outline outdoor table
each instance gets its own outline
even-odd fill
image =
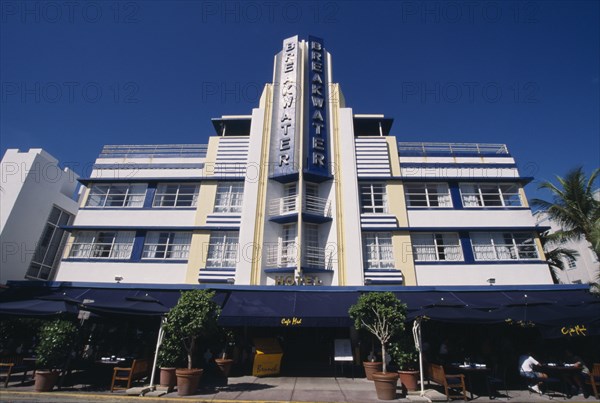
[[[484,376],[492,370],[484,364],[476,364],[478,363],[465,364],[453,363],[448,367],[457,372],[464,374],[467,379],[467,385],[469,392],[471,400],[473,399],[473,385],[472,378],[475,377]]]
[[[547,364],[534,365],[533,367],[536,371],[541,372],[546,374],[550,377],[558,378],[563,385],[563,392],[567,397],[571,395],[570,390],[570,386],[566,379],[567,377],[581,372],[582,368],[574,365],[576,364],[565,364],[545,363]]]
[[[99,376],[103,378],[106,376],[110,379],[112,379],[113,369],[116,367],[129,367],[132,362],[131,358],[116,357],[110,356],[112,357],[103,357],[100,359],[95,361],[96,367],[98,368]]]

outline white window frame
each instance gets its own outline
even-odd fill
[[[153,208],[187,208],[196,207],[199,191],[199,185],[190,183],[159,183],[157,186],[153,202]],[[182,187],[194,187],[193,192],[185,191],[188,189],[182,189]],[[176,187],[175,189],[169,189],[169,187]],[[191,200],[188,199],[191,195]]]
[[[229,268],[236,267],[239,247],[239,233],[235,231],[214,231],[211,234],[206,257],[206,268]]]
[[[217,186],[217,192],[215,197],[214,210],[215,213],[238,213],[242,211],[244,184],[243,182],[220,182]]]
[[[388,212],[387,202],[386,183],[361,183],[359,186],[361,209],[361,213],[366,214],[384,214]],[[381,195],[381,200],[379,201],[377,195]]]
[[[474,257],[476,261],[493,261],[500,260],[504,261],[513,260],[539,260],[539,253],[535,239],[534,233],[520,232],[513,233],[511,232],[485,232],[483,233],[475,232],[470,234],[473,252]],[[523,239],[528,240],[532,242],[518,242]]]
[[[171,232],[156,231],[156,232],[147,232],[142,255],[142,259],[177,260],[187,260],[189,255],[192,234],[189,232],[179,232],[175,231]]]
[[[86,207],[101,208],[136,208],[143,207],[147,189],[147,184],[137,183],[96,183],[90,188],[86,203]],[[120,188],[125,188],[124,194],[116,190]],[[119,203],[114,204],[115,199],[124,199]]]
[[[393,252],[392,234],[388,232],[368,232],[363,235],[364,263],[365,269],[390,269],[395,268],[395,262]]]
[[[419,233],[411,235],[413,254],[415,262],[438,261],[464,261],[460,240],[460,238],[457,233]]]
[[[406,183],[404,186],[407,207],[438,208],[449,208],[453,207],[449,187],[447,183],[438,183],[429,182],[425,183]],[[414,200],[414,196],[419,197],[420,200]]]
[[[69,225],[75,216],[55,206],[53,206],[49,215],[46,225],[38,243],[29,267],[25,277],[30,279],[49,280],[53,279],[55,274],[56,269],[61,258],[61,253],[68,237],[68,233],[60,226]]]
[[[468,208],[517,208],[523,206],[523,201],[520,192],[520,186],[515,183],[493,183],[460,183],[459,187],[461,195],[461,200],[463,207]],[[512,187],[517,190],[511,192],[507,191]],[[482,189],[482,187],[488,188],[495,187],[492,192],[490,189]]]
[[[73,234],[70,244],[68,258],[98,259],[103,259],[112,260],[116,259],[123,260],[130,260],[135,238],[135,231],[116,231],[105,230],[101,231],[80,231]]]
[[[282,225],[281,234],[279,239],[280,245],[278,256],[279,258],[279,267],[286,267],[295,266],[297,262],[298,251],[297,248],[297,223],[291,223],[289,224]]]

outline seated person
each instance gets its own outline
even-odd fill
[[[565,375],[565,381],[571,386],[573,390],[575,395],[582,394],[586,395],[585,391],[583,379],[589,377],[590,371],[581,358],[568,349],[564,353],[564,358],[565,364],[569,364],[573,365],[577,368],[582,370],[577,372]]]
[[[531,352],[527,352],[519,357],[519,372],[522,377],[527,378],[531,380],[529,384],[528,383],[528,388],[535,393],[542,394],[540,387],[543,382],[539,382],[535,383],[534,380],[537,380],[541,378],[547,378],[547,374],[535,371],[534,368],[535,365],[540,365],[540,363],[532,356]]]

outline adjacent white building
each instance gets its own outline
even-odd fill
[[[561,244],[560,247],[575,250],[578,255],[574,258],[563,258],[564,270],[554,270],[556,277],[561,284],[587,284],[591,282],[600,282],[600,262],[594,253],[591,249],[591,245],[585,239],[567,241]],[[562,229],[560,226],[549,218],[545,212],[539,211],[533,214],[539,226],[550,227],[550,232],[554,233]],[[558,245],[548,246],[552,249]],[[600,191],[595,194],[600,197]]]
[[[0,162],[0,283],[4,284],[10,280],[36,279],[41,280],[54,280],[66,238],[65,230],[61,227],[70,224],[77,212],[78,204],[75,199],[78,186],[78,175],[69,169],[60,168],[56,159],[42,149],[31,149],[25,152],[15,149],[8,149]]]

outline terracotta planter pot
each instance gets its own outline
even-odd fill
[[[396,391],[399,374],[395,372],[376,372],[372,374],[374,382],[377,396],[378,399],[383,400],[392,400],[396,399]]]
[[[164,387],[168,387],[169,391],[173,390],[177,383],[176,368],[172,367],[160,367],[160,385]]]
[[[228,377],[234,360],[230,359],[216,358],[215,361],[216,364],[218,369],[218,373],[224,377]]]
[[[35,375],[35,379],[34,390],[37,392],[48,392],[52,390],[57,382],[59,376],[59,372],[57,371],[37,370]]]
[[[199,382],[201,377],[203,373],[203,369],[185,369],[176,369],[177,385],[178,396],[186,396],[193,395],[197,391]]]
[[[409,370],[411,371],[398,371],[399,376],[400,380],[403,390],[408,391],[416,391],[418,387],[418,383],[419,371],[415,371]]]
[[[363,364],[367,380],[373,380],[372,374],[376,372],[381,372],[383,368],[383,363],[381,362],[376,362],[365,361]]]

